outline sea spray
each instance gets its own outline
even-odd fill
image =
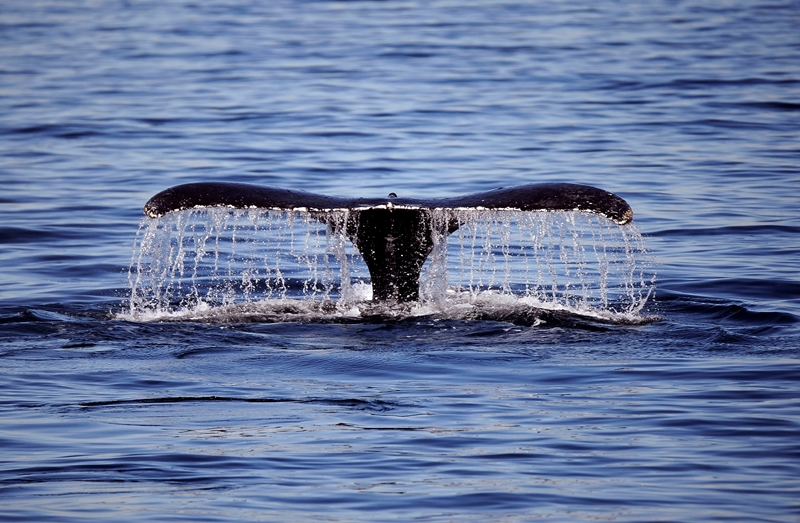
[[[654,291],[653,259],[646,251],[641,235],[632,224],[621,227],[601,216],[577,212],[529,212],[473,209],[432,211],[433,249],[426,262],[420,280],[420,302],[400,306],[372,303],[367,266],[345,232],[352,211],[318,212],[275,210],[208,208],[171,213],[159,219],[144,218],[138,232],[129,273],[130,293],[125,317],[136,320],[197,319],[228,321],[259,318],[269,321],[333,321],[376,315],[430,315],[447,318],[493,317],[485,311],[496,310],[505,319],[512,310],[560,310],[613,320],[637,318]],[[459,228],[448,236],[447,228],[456,218]]]

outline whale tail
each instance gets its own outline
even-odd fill
[[[362,198],[350,199],[248,184],[220,182],[201,182],[179,185],[165,190],[152,197],[144,206],[144,213],[151,218],[158,218],[170,212],[204,207],[257,208],[276,210],[308,211],[320,221],[327,221],[333,211],[348,211],[345,232],[365,260],[372,281],[373,299],[381,301],[408,302],[419,300],[419,281],[421,270],[434,245],[434,234],[450,234],[459,228],[458,211],[465,209],[484,209],[530,211],[579,211],[600,214],[622,226],[631,221],[634,213],[626,201],[614,194],[591,186],[562,183],[534,184],[499,189],[453,198],[421,200],[395,197],[394,192],[385,198]],[[434,210],[442,211],[446,219],[434,220]]]

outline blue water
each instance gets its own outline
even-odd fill
[[[0,8],[0,520],[5,521],[671,521],[800,522],[800,57],[799,4],[789,1],[522,2],[370,1],[181,2],[5,0]],[[545,323],[520,321],[519,314],[466,318],[455,315],[363,316],[347,321],[257,321],[243,315],[168,322],[126,317],[131,295],[129,277],[145,200],[172,184],[211,179],[257,183],[343,196],[452,196],[516,184],[564,181],[595,185],[619,194],[631,204],[647,249],[636,261],[656,276],[656,291],[634,321],[608,321],[570,313],[547,316]]]

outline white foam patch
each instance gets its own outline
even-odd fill
[[[475,294],[466,291],[448,290],[448,299],[437,302],[417,302],[401,304],[371,302],[371,286],[362,284],[360,288],[364,299],[356,301],[342,301],[299,299],[266,299],[247,303],[213,306],[201,301],[193,307],[174,310],[135,311],[119,313],[117,319],[136,322],[186,322],[233,323],[262,322],[268,323],[287,322],[310,323],[351,323],[379,319],[390,321],[401,321],[425,318],[440,320],[468,320],[501,321],[534,326],[547,325],[551,322],[548,313],[562,313],[567,316],[606,323],[621,324],[642,324],[652,322],[658,318],[637,313],[565,306],[559,303],[541,301],[532,297],[521,297],[493,291],[485,291]]]

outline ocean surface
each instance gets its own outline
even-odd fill
[[[3,0],[0,17],[0,522],[288,522],[426,521],[799,522],[800,503],[800,3],[778,0],[603,2],[486,1],[107,1]],[[634,222],[623,228],[576,212],[475,218],[475,226],[453,235],[426,272],[422,301],[402,308],[369,303],[369,279],[352,248],[314,220],[267,212],[193,211],[146,219],[141,208],[152,195],[175,184],[199,181],[236,181],[352,197],[448,197],[528,183],[569,182],[598,186],[624,197],[634,209]]]

